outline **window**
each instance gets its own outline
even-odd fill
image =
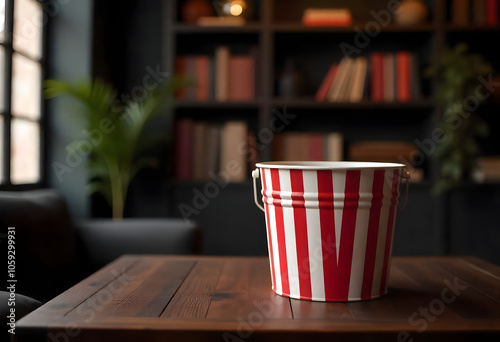
[[[3,188],[13,186],[41,183],[42,143],[42,107],[43,43],[44,15],[42,5],[38,0],[0,0],[0,183]]]

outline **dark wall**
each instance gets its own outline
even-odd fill
[[[93,0],[80,0],[61,3],[54,7],[54,13],[50,19],[47,41],[47,78],[62,80],[72,82],[90,77],[92,64],[92,22]],[[75,165],[67,163],[68,153],[66,147],[73,141],[82,137],[82,126],[75,120],[72,111],[76,107],[66,98],[55,98],[47,102],[46,114],[48,134],[46,140],[47,147],[46,170],[48,186],[59,190],[66,199],[73,217],[80,218],[89,216],[89,204],[87,192],[86,163],[84,159]],[[66,166],[71,165],[70,170],[61,175],[55,172],[54,167],[58,163]]]
[[[154,68],[161,63],[161,42],[162,38],[161,25],[162,1],[158,0],[141,1],[137,0],[107,0],[105,1],[96,1],[94,13],[95,17],[94,32],[94,44],[93,69],[94,75],[112,83],[120,94],[130,95],[134,87],[142,85],[145,76],[148,72],[148,67]]]
[[[162,60],[161,52],[162,30],[162,0],[141,1],[137,0],[107,0],[105,1],[96,1],[94,11],[94,30],[93,73],[94,77],[102,79],[113,85],[117,92],[118,98],[125,102],[129,99],[140,99],[145,78],[153,71],[161,70]],[[165,148],[150,152],[161,162],[156,170],[143,170],[132,183],[129,198],[129,202],[126,207],[125,216],[136,216],[140,215],[134,208],[135,196],[141,197],[140,190],[150,184],[157,184],[165,181],[166,156],[167,152]],[[109,207],[100,194],[92,195],[92,217],[109,217],[111,212]],[[156,123],[156,128],[147,134],[165,134],[168,125],[164,121]],[[151,210],[157,216],[163,215],[159,205]],[[155,197],[154,203],[160,203],[160,199]],[[148,212],[147,216],[151,216]]]

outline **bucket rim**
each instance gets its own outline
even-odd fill
[[[405,168],[406,164],[385,162],[371,162],[349,161],[274,161],[270,162],[260,162],[255,165],[259,168],[280,169],[288,169],[311,170],[342,170],[365,169],[392,169]]]

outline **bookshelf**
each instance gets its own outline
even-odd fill
[[[232,27],[201,27],[181,23],[179,10],[183,0],[164,0],[161,19],[162,36],[158,43],[161,47],[163,67],[171,72],[175,71],[175,57],[180,54],[212,54],[217,46],[226,45],[259,46],[260,65],[257,69],[260,94],[253,100],[220,102],[212,99],[206,101],[178,100],[174,113],[175,119],[185,118],[221,124],[231,120],[244,120],[255,132],[268,127],[275,108],[281,111],[285,107],[298,117],[285,127],[285,132],[343,132],[346,149],[351,143],[369,140],[402,140],[408,142],[429,137],[440,116],[433,98],[434,80],[422,79],[422,98],[417,101],[399,102],[375,102],[365,98],[359,102],[318,102],[314,100],[315,93],[330,65],[342,57],[337,45],[343,41],[352,41],[356,35],[355,26],[363,28],[370,19],[370,9],[381,10],[388,1],[336,1],[335,5],[351,7],[355,21],[352,27],[303,27],[299,18],[305,6],[326,6],[332,1],[256,0],[255,17],[244,26]],[[193,202],[210,181],[176,180],[170,170],[166,183],[160,187],[156,178],[145,176],[148,186],[136,200],[144,212],[180,216],[178,206],[184,203],[200,212],[190,217],[199,221],[205,232],[204,253],[246,254],[265,253],[265,233],[262,213],[253,207],[250,182],[229,183],[204,209],[198,209]],[[461,248],[469,241],[459,242],[457,235],[451,229],[451,225],[460,225],[472,204],[483,209],[483,214],[490,217],[495,210],[489,210],[500,192],[499,188],[469,183],[444,197],[431,197],[430,191],[438,166],[434,160],[427,158],[424,164],[424,182],[410,185],[410,202],[407,208],[398,215],[395,246],[397,254],[441,254],[449,252],[479,254],[487,246],[478,251]],[[500,26],[479,26],[473,23],[457,24],[452,22],[450,15],[453,2],[449,0],[426,0],[430,14],[428,22],[417,26],[400,26],[393,23],[383,27],[364,52],[410,50],[419,56],[422,71],[430,63],[436,51],[445,44],[453,45],[462,41],[469,43],[472,51],[481,53],[496,69],[500,69],[500,54],[490,45],[497,40]],[[276,89],[280,72],[288,56],[293,57],[305,77],[306,89],[302,95],[289,98],[281,96]],[[492,101],[481,106],[478,112],[490,125],[490,137],[481,142],[481,152],[487,155],[500,155],[500,118],[497,114],[500,105]],[[273,144],[269,143],[259,153],[259,158],[263,161],[272,159]],[[488,200],[480,200],[476,193],[485,194],[491,189],[493,193]],[[228,241],[241,241],[239,246]],[[491,229],[483,236],[491,236]],[[147,201],[154,194],[158,197]]]
[[[302,14],[307,7],[329,8],[329,1],[276,0],[264,1],[254,0],[255,13],[244,26],[227,27],[187,25],[182,22],[180,11],[185,1],[165,1],[164,34],[165,38],[164,57],[169,72],[176,72],[175,61],[178,56],[184,54],[200,54],[213,55],[218,46],[240,49],[244,46],[259,47],[255,68],[255,86],[258,91],[253,99],[242,101],[218,101],[212,98],[203,101],[180,99],[175,110],[175,118],[194,117],[198,119],[219,122],[226,120],[246,120],[256,136],[260,130],[266,129],[276,110],[281,111],[285,108],[299,118],[296,123],[289,124],[284,130],[323,133],[341,129],[346,147],[364,136],[377,140],[392,140],[401,138],[408,142],[428,137],[440,118],[433,97],[433,80],[424,78],[422,74],[431,63],[434,55],[443,44],[454,44],[459,41],[469,41],[472,51],[485,52],[487,60],[492,61],[495,54],[484,49],[480,44],[500,31],[500,27],[485,21],[477,25],[476,2],[468,2],[470,12],[466,19],[457,19],[455,6],[461,7],[453,0],[436,0],[425,1],[429,14],[426,22],[407,26],[396,24],[393,19],[388,22],[381,22],[380,16],[384,11],[389,14],[387,1],[370,1],[356,0],[335,2],[335,8],[348,8],[352,11],[353,25],[346,27],[306,27],[301,22]],[[366,33],[369,26],[376,29],[369,37],[369,43],[357,50],[356,55],[368,57],[375,52],[386,54],[407,51],[418,60],[418,83],[420,94],[419,99],[411,98],[406,101],[373,101],[366,95],[359,101],[318,102],[314,96],[332,63],[341,61],[343,55],[339,45],[345,43],[354,46],[360,30]],[[294,62],[301,86],[300,93],[282,96],[280,83],[286,64],[290,58]],[[437,165],[427,157],[423,167],[425,180],[433,180],[436,176]],[[259,151],[259,160],[265,161],[273,159],[271,142]],[[479,41],[477,36],[487,36]]]

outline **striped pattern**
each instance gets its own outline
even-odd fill
[[[400,169],[322,170],[297,170],[261,168],[263,199],[265,204],[270,263],[273,291],[278,294],[294,298],[321,301],[349,301],[373,299],[385,294],[392,248],[393,233],[399,194]]]

